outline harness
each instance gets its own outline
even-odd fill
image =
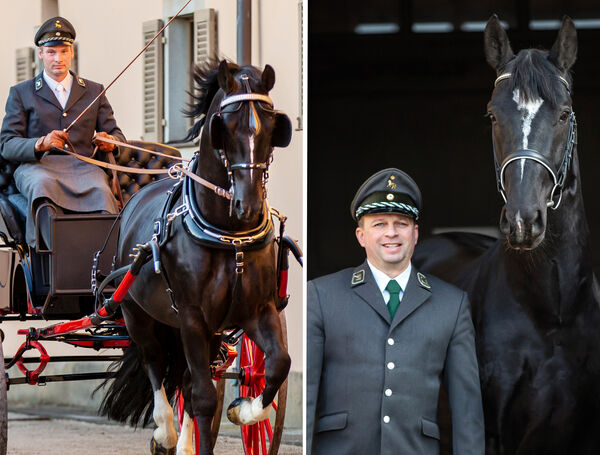
[[[102,313],[113,314],[129,289],[142,266],[152,258],[154,262],[154,272],[162,276],[173,310],[178,312],[176,301],[167,273],[160,261],[160,251],[171,237],[171,226],[176,217],[182,217],[182,224],[186,232],[196,243],[211,248],[231,250],[235,260],[235,279],[232,292],[233,303],[229,308],[228,317],[236,302],[240,300],[241,278],[244,271],[244,255],[245,251],[258,250],[264,248],[276,240],[279,244],[278,267],[278,299],[277,306],[280,311],[289,301],[284,289],[287,283],[287,254],[290,249],[301,263],[301,253],[294,241],[284,234],[285,217],[278,211],[269,207],[266,197],[266,182],[268,178],[268,168],[272,160],[272,148],[266,161],[261,163],[250,162],[231,164],[224,149],[220,148],[218,152],[222,163],[226,169],[230,185],[228,191],[206,182],[195,174],[199,165],[199,151],[195,155],[187,167],[172,167],[169,173],[170,178],[178,180],[168,192],[159,218],[155,219],[152,239],[145,244],[138,245],[134,250],[132,266],[122,268],[110,274],[99,287],[96,296],[98,297],[109,281],[108,278],[114,279],[117,272],[124,273],[127,268],[125,277],[114,296],[104,302]],[[264,199],[260,224],[256,227],[246,231],[226,231],[213,226],[204,218],[199,210],[194,189],[194,182],[198,182],[214,191],[217,195],[230,200],[230,214],[235,188],[234,172],[247,170],[262,170],[263,199]],[[246,102],[250,104],[249,118],[251,134],[256,134],[260,129],[260,121],[254,105],[255,101],[265,103],[272,109],[273,103],[268,96],[251,92],[247,74],[240,77],[248,93],[227,96],[221,101],[218,112],[212,115],[221,116],[223,107],[236,103]],[[275,240],[273,216],[278,217],[280,230],[279,238]],[[98,310],[95,315],[97,321],[107,318]]]
[[[492,134],[492,141],[497,188],[506,204],[507,201],[504,178],[504,173],[507,166],[511,163],[521,159],[533,161],[543,166],[551,175],[553,182],[553,187],[546,205],[554,210],[559,207],[562,199],[562,194],[566,179],[567,173],[571,165],[574,145],[577,144],[577,126],[575,114],[572,110],[569,119],[569,131],[560,166],[556,170],[553,164],[535,149],[519,149],[505,157],[503,161],[499,164],[497,158],[493,133]],[[497,77],[494,83],[495,88],[498,83],[511,77],[511,73],[504,73]],[[560,82],[564,84],[570,94],[570,86],[568,81],[563,77],[557,76]],[[555,203],[555,197],[558,190],[558,199]]]

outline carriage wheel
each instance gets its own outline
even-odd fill
[[[225,386],[225,380],[222,379],[217,381],[215,385],[217,393],[217,407],[213,416],[211,427],[211,432],[212,446],[214,449],[220,426],[223,406]],[[177,400],[177,405],[176,405],[180,430],[183,423],[184,409],[184,401],[182,396],[178,393]],[[194,430],[195,452],[197,455],[199,452],[199,430],[195,417],[194,420]],[[4,455],[2,452],[0,455]]]
[[[271,425],[270,419],[251,425],[241,426],[242,441],[245,455],[277,455],[283,430],[286,405],[288,380],[286,379],[281,386],[273,405],[275,411],[274,426]],[[239,358],[240,362],[240,369],[245,369],[245,385],[240,383],[239,392],[240,397],[257,397],[262,393],[265,384],[264,375],[264,353],[244,334],[241,343]],[[281,323],[284,345],[287,351],[287,328],[283,310],[279,315]]]
[[[5,372],[5,368],[2,343],[0,341],[0,455],[6,455],[7,451],[7,424],[8,420],[7,413],[7,380]]]

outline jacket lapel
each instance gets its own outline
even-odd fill
[[[357,295],[369,305],[389,324],[391,323],[391,318],[389,312],[382,295],[377,285],[369,267],[366,261],[354,270],[351,283],[350,284]]]
[[[413,265],[411,272],[411,274],[400,304],[393,320],[390,330],[394,328],[398,325],[419,307],[431,296],[431,291],[428,287],[429,285],[425,279],[424,283],[422,282],[425,276],[421,275],[421,280],[417,277],[418,272]]]
[[[54,93],[46,83],[41,72],[35,79],[34,85],[35,87],[35,94],[40,97],[52,104],[56,107],[62,112],[62,108],[59,102]]]
[[[85,83],[80,77],[75,74],[71,72],[73,79],[70,94],[65,107],[65,110],[70,110],[75,103],[85,94],[86,90]]]

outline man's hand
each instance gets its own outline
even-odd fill
[[[116,140],[113,136],[105,132],[97,132],[93,138],[93,142],[101,151],[106,152],[112,152],[116,147],[116,145],[106,142],[102,141],[102,138],[108,138],[106,139]]]
[[[68,133],[60,130],[55,130],[43,137],[39,138],[35,145],[35,152],[45,152],[55,148],[61,149],[64,148],[65,141],[69,140],[68,139]]]

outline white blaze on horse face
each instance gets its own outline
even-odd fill
[[[522,141],[522,149],[528,149],[528,140],[531,129],[531,125],[533,120],[543,103],[543,99],[539,99],[527,102],[521,100],[519,89],[515,89],[513,93],[513,99],[517,105],[517,109],[522,112],[522,132],[523,136]],[[524,176],[525,159],[524,158],[520,160],[520,179],[523,180]]]
[[[528,148],[528,138],[531,131],[531,126],[532,122],[543,103],[543,99],[539,99],[526,102],[521,99],[519,89],[515,89],[513,93],[513,99],[517,105],[518,110],[523,113],[522,122],[522,132],[523,134],[522,145],[523,150]]]
[[[255,142],[256,138],[255,134],[251,133],[249,136],[249,143],[250,159],[249,163],[254,163],[254,156]]]

